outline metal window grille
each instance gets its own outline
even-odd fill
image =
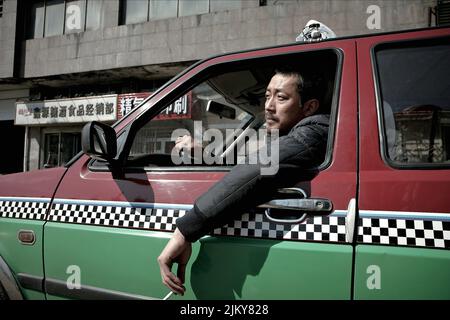
[[[450,0],[439,0],[437,6],[437,13],[436,17],[437,25],[440,26],[449,26],[450,24]]]
[[[3,2],[5,1],[1,0],[0,1],[0,19],[2,17],[3,13]]]

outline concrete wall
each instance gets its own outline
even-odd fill
[[[253,0],[246,2],[245,8],[192,16],[154,21],[130,25],[114,26],[117,21],[119,4],[118,0],[113,0],[108,2],[105,24],[111,26],[100,30],[26,41],[25,70],[24,78],[125,67],[195,60],[216,54],[252,48],[282,44],[293,42],[307,21],[312,18],[323,22],[333,29],[339,36],[415,28],[428,26],[428,8],[436,4],[436,0],[318,0],[278,1],[275,6],[269,1],[267,6],[259,7],[259,1]],[[377,5],[380,9],[380,30],[369,30],[366,24],[370,15],[366,11],[369,5]]]
[[[28,139],[28,150],[26,150],[24,155],[25,159],[25,164],[24,171],[29,171],[39,169],[41,144],[41,127],[28,127],[28,137],[25,138]],[[42,148],[44,147],[42,143]]]
[[[17,89],[19,90],[14,90],[0,91],[0,120],[15,120],[15,104],[17,99],[23,99],[29,97],[29,89]]]
[[[13,77],[14,60],[15,44],[16,26],[17,6],[17,0],[8,0],[3,2],[3,15],[0,19],[0,78],[8,78]]]

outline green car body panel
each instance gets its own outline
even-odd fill
[[[240,239],[221,237],[206,237],[194,243],[192,257],[186,273],[186,294],[182,297],[172,297],[178,299],[340,299],[350,299],[351,267],[351,246],[333,244],[329,245],[283,241]],[[155,258],[164,247],[170,234],[159,232],[129,230],[116,228],[90,227],[49,223],[46,226],[46,243],[45,250],[47,278],[66,282],[73,273],[68,272],[70,266],[78,266],[80,273],[81,286],[99,288],[151,298],[163,298],[169,293],[168,289],[162,285],[159,268]],[[329,264],[334,266],[333,271],[328,268]]]
[[[0,221],[0,254],[15,276],[19,274],[25,274],[34,276],[44,278],[43,259],[42,253],[43,241],[43,229],[44,221],[2,218]],[[35,236],[35,243],[32,245],[23,245],[18,241],[18,230],[29,230],[34,232]],[[45,299],[45,294],[42,292],[20,288],[25,299]]]
[[[358,245],[356,251],[355,294],[355,299],[450,299],[450,251],[446,250],[399,247],[380,246]]]

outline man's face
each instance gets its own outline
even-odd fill
[[[280,131],[280,135],[285,134],[290,131],[295,124],[305,117],[303,109],[300,105],[300,96],[297,87],[298,80],[296,76],[288,76],[280,74],[276,74],[272,78],[266,90],[265,115],[267,131],[271,132],[272,130],[277,129]]]

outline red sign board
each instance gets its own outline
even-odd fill
[[[141,92],[143,93],[138,93],[122,94],[118,96],[118,120],[127,114],[141,103],[148,97],[152,94],[149,92]]]
[[[191,118],[191,114],[192,96],[191,92],[188,92],[187,94],[181,97],[162,111],[153,119],[158,120],[181,119]]]
[[[191,118],[192,96],[191,92],[188,92],[187,94],[181,97],[171,104],[158,115],[153,120],[185,119]],[[145,92],[141,93],[122,94],[118,96],[118,118],[120,119],[128,113],[133,109],[141,104],[145,99],[152,94],[149,92]]]

